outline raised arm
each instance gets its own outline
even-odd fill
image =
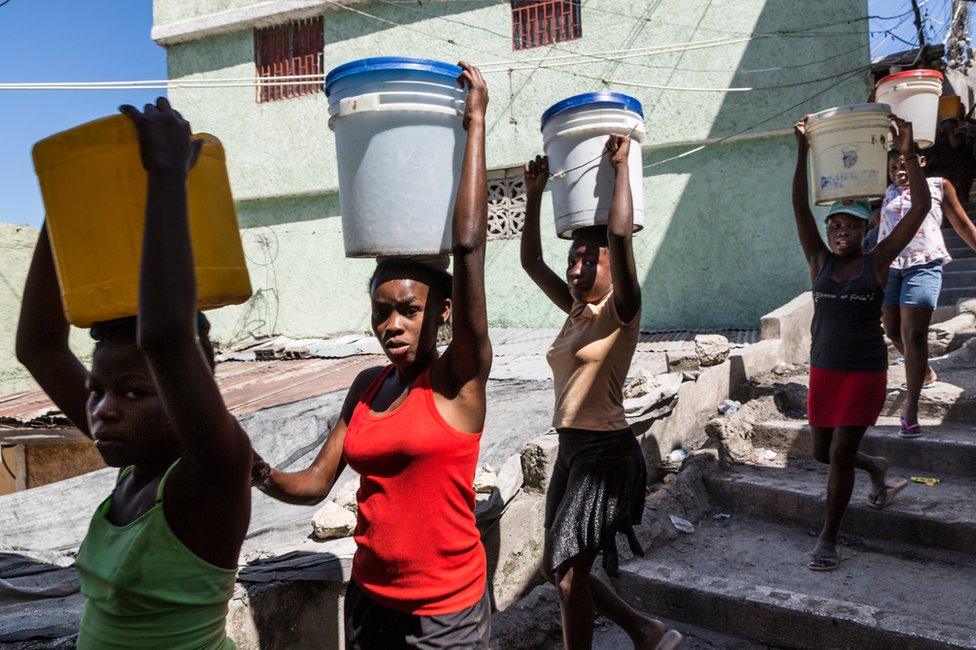
[[[547,156],[538,156],[533,160],[528,162],[523,166],[524,183],[526,191],[526,209],[520,245],[520,259],[522,267],[553,304],[566,313],[570,312],[573,302],[567,282],[545,263],[541,244],[540,225],[540,216],[542,196],[549,176],[549,162]]]
[[[641,294],[632,247],[633,223],[633,205],[630,181],[629,152],[631,141],[627,136],[613,135],[607,140],[606,151],[616,175],[613,197],[608,219],[607,233],[614,301],[617,312],[623,322],[629,323],[639,314],[641,307]]]
[[[914,151],[912,128],[912,124],[893,116],[892,137],[895,148],[904,158],[906,163],[911,197],[911,209],[898,223],[887,237],[879,242],[873,251],[876,274],[880,277],[886,277],[887,270],[891,263],[913,239],[931,208],[931,197],[927,180],[919,163],[918,156]]]
[[[148,173],[148,196],[141,262],[137,334],[139,345],[146,356],[166,412],[188,458],[194,478],[208,484],[232,487],[242,481],[246,488],[251,462],[250,443],[224,405],[212,371],[198,340],[196,278],[188,223],[187,178],[200,146],[191,142],[189,124],[171,107],[165,98],[160,98],[155,105],[147,105],[144,113],[130,106],[121,109],[135,124],[139,137],[143,164]]]
[[[478,68],[461,61],[462,72],[457,82],[468,89],[463,125],[467,132],[467,141],[462,166],[460,182],[453,213],[452,236],[453,267],[452,312],[453,340],[444,358],[454,389],[460,390],[473,380],[486,381],[491,367],[492,352],[489,338],[485,286],[485,265],[487,226],[487,184],[485,154],[486,109],[488,101],[487,84]]]
[[[942,205],[943,211],[953,228],[971,249],[976,250],[976,227],[965,211],[951,182],[946,179],[942,179],[943,200]]]
[[[346,396],[339,419],[333,426],[325,443],[309,467],[300,471],[290,472],[271,467],[256,454],[252,479],[255,486],[267,495],[283,502],[300,505],[316,505],[326,498],[346,466],[342,453],[347,428],[359,399],[382,371],[382,366],[362,371],[351,386]]]
[[[87,436],[91,438],[86,408],[88,372],[69,347],[69,325],[64,314],[46,223],[41,228],[26,281],[16,337],[16,356],[32,375],[41,387],[70,421]]]
[[[806,116],[794,126],[794,132],[797,144],[797,158],[792,189],[793,206],[798,236],[812,277],[818,274],[827,257],[828,250],[821,237],[817,223],[810,206],[808,173],[807,164],[809,149],[809,144],[806,135]]]

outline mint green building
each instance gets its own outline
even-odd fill
[[[488,159],[492,180],[492,238],[488,251],[489,308],[493,326],[557,327],[563,319],[520,270],[517,237],[521,219],[520,164],[542,150],[539,117],[551,103],[578,93],[609,89],[636,96],[644,106],[647,137],[643,147],[646,218],[635,245],[645,295],[642,323],[645,328],[754,327],[761,316],[806,288],[809,281],[793,228],[789,189],[795,156],[791,124],[806,112],[863,101],[869,92],[867,0],[800,3],[790,0],[390,0],[370,1],[292,0],[154,0],[153,39],[167,48],[169,77],[178,84],[169,97],[197,130],[213,133],[223,141],[256,294],[248,304],[215,313],[215,333],[225,341],[276,333],[299,337],[369,329],[366,284],[373,262],[343,257],[334,138],[327,125],[327,101],[319,83],[299,80],[256,90],[253,81],[258,74],[321,74],[342,63],[369,56],[394,55],[470,61],[482,66],[490,84]],[[556,238],[547,200],[543,220],[547,259],[557,271],[565,261],[566,243]]]

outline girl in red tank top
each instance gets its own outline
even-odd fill
[[[355,535],[357,549],[345,602],[346,648],[488,648],[490,606],[486,585],[486,559],[473,511],[475,503],[473,484],[485,414],[487,380],[491,363],[484,285],[485,244],[487,231],[487,191],[484,144],[487,91],[481,72],[462,61],[457,82],[469,88],[463,121],[468,137],[453,217],[454,277],[445,272],[448,265],[393,257],[380,261],[370,281],[373,329],[392,365],[363,371],[350,388],[340,417],[311,467],[298,472],[282,472],[257,459],[254,470],[254,484],[271,496],[290,503],[316,504],[326,497],[346,464],[361,474]],[[452,342],[442,356],[436,348],[438,329],[451,319]]]

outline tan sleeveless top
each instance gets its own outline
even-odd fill
[[[624,414],[622,389],[637,345],[640,319],[639,314],[628,323],[623,323],[617,313],[612,290],[597,303],[575,302],[563,327],[548,351],[547,359],[552,369],[555,389],[555,406],[552,426],[556,428],[572,428],[599,431],[613,431],[628,427]]]

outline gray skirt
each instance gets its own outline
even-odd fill
[[[632,430],[628,428],[617,431],[594,431],[570,429],[559,430],[559,447],[557,460],[548,490],[545,517],[548,570],[553,572],[570,560],[583,553],[602,553],[602,564],[609,575],[617,577],[619,564],[616,542],[618,532],[626,537],[632,553],[643,557],[643,550],[635,535],[634,528],[642,519],[647,486],[647,472],[643,454]]]

